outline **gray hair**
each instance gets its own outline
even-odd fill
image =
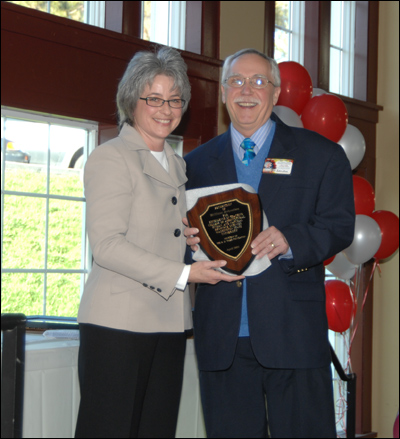
[[[125,122],[133,126],[134,122],[132,116],[141,94],[147,85],[151,86],[154,80],[157,75],[164,75],[173,79],[174,83],[174,89],[178,89],[182,98],[185,102],[182,112],[186,112],[191,96],[191,88],[187,74],[187,66],[180,54],[177,50],[170,47],[161,47],[157,52],[143,51],[136,53],[131,60],[118,86],[118,90],[116,98],[117,102],[119,122],[120,128]]]
[[[280,75],[280,71],[277,63],[274,59],[255,49],[250,48],[246,49],[243,49],[230,56],[226,58],[223,65],[222,72],[221,83],[225,88],[225,81],[230,70],[232,64],[234,60],[235,60],[241,56],[249,54],[255,54],[263,58],[268,61],[271,67],[271,72],[273,77],[273,81],[275,86],[279,87],[281,83]]]

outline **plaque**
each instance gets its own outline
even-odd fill
[[[228,263],[222,269],[235,274],[242,274],[251,263],[255,257],[251,252],[250,244],[262,230],[263,226],[262,211],[258,194],[249,192],[240,187],[234,189],[198,198],[196,204],[186,213],[190,227],[195,227],[199,229],[200,246],[210,260],[224,260]]]

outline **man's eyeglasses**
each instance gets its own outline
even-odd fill
[[[170,107],[173,108],[183,108],[185,104],[185,100],[179,99],[164,100],[156,97],[151,97],[143,98],[141,97],[138,99],[145,100],[147,105],[154,107],[162,107],[166,101]]]
[[[238,88],[242,87],[245,83],[248,78],[250,86],[257,89],[261,89],[266,88],[268,84],[272,84],[275,88],[275,84],[263,75],[255,75],[251,77],[244,77],[240,75],[234,75],[225,79],[224,83],[231,87]]]

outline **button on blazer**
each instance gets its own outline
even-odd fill
[[[174,288],[183,270],[186,245],[183,230],[182,218],[186,216],[185,185],[185,163],[165,141],[164,147],[169,165],[169,173],[164,169],[153,155],[138,132],[126,123],[117,137],[96,148],[90,156],[85,167],[84,177],[87,227],[90,245],[93,255],[93,266],[85,286],[78,315],[78,322],[137,332],[181,332],[192,327],[190,299],[188,289],[181,291]]]

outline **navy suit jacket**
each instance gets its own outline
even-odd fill
[[[325,306],[324,271],[323,261],[338,253],[351,244],[353,239],[355,216],[351,166],[342,147],[312,131],[286,126],[274,113],[270,116],[276,123],[276,129],[269,154],[269,158],[282,158],[294,160],[291,175],[262,174],[258,192],[270,226],[274,226],[285,235],[293,254],[293,260],[273,259],[271,266],[259,275],[247,278],[247,298],[250,338],[255,356],[264,367],[275,368],[313,368],[327,366],[331,361],[328,340],[328,330]],[[199,368],[206,371],[227,369],[232,363],[239,331],[241,311],[242,289],[240,283],[221,282],[216,285],[199,284],[196,293],[194,317],[195,343]],[[237,183],[237,178],[229,130],[186,155],[188,183],[187,189],[232,183]]]

